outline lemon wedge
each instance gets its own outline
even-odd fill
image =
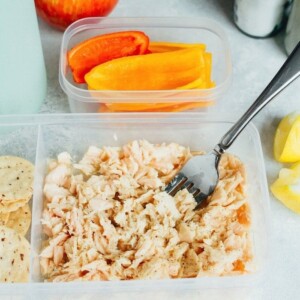
[[[300,161],[300,113],[296,112],[288,115],[282,119],[276,131],[274,143],[274,151],[275,159],[280,162],[295,162]]]
[[[300,173],[300,162],[293,164],[290,168],[290,169],[295,170],[299,175]]]
[[[296,213],[300,213],[300,163],[298,163],[289,168],[284,168],[279,172],[279,176],[277,180],[271,185],[271,190],[274,196],[280,201],[287,207]]]

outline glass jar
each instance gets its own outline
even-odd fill
[[[44,100],[46,93],[46,74],[42,49],[38,25],[34,4],[34,0],[1,0],[0,19],[0,43],[1,47],[0,52],[0,114],[37,113]]]
[[[285,4],[288,0],[235,0],[234,5],[234,19],[235,23],[240,30],[247,35],[253,37],[259,38],[263,38],[271,36],[278,32],[281,28],[284,14],[284,10]]]
[[[285,38],[284,43],[285,43],[285,47],[287,54],[290,54],[294,48],[300,40],[300,0],[294,0],[290,16],[288,21]]]

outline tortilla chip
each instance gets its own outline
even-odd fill
[[[9,213],[0,213],[0,226],[2,226],[6,225],[7,222],[9,218]]]
[[[13,229],[17,231],[20,235],[25,236],[30,226],[31,222],[31,213],[30,208],[28,204],[24,204],[26,205],[22,207],[15,211],[10,213],[6,226]]]
[[[30,199],[26,200],[22,200],[14,202],[6,203],[4,203],[4,204],[0,202],[0,213],[6,214],[12,212],[13,212],[24,206]]]
[[[33,177],[34,167],[32,163],[22,158],[13,156],[0,156],[0,201],[4,206],[6,203],[17,202],[21,200],[25,200],[29,201],[32,195],[33,189]]]
[[[10,228],[4,226],[0,226],[0,282],[28,282],[29,278],[29,268],[30,250],[30,246],[28,242],[24,237],[20,235],[14,230]]]

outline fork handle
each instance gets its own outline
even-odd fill
[[[219,152],[223,152],[230,147],[235,140],[238,136],[243,130],[246,126],[261,109],[266,105],[300,75],[300,41],[280,69],[268,85],[256,100],[244,114],[229,130],[222,138],[217,146],[216,145],[215,151]]]

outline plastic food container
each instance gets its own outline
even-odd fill
[[[207,107],[217,104],[228,87],[230,82],[231,72],[231,61],[230,52],[226,36],[222,29],[214,22],[208,19],[198,18],[179,18],[88,18],[77,21],[67,28],[63,36],[60,56],[59,79],[62,88],[68,97],[70,108],[72,112],[111,112],[110,108],[110,104],[131,104],[131,111],[142,111],[137,103],[143,104],[142,112],[163,112],[188,110],[192,107],[201,110],[207,110]],[[148,91],[114,91],[110,90],[90,92],[85,84],[77,84],[73,81],[72,74],[67,62],[67,52],[80,42],[92,37],[102,34],[129,30],[139,30],[145,32],[149,37],[151,41],[165,41],[183,43],[202,43],[206,44],[208,52],[212,53],[213,64],[212,69],[212,78],[216,85],[214,88],[208,89]],[[144,77],[140,80],[146,80]],[[129,108],[125,109],[129,112]]]
[[[61,151],[68,151],[76,161],[81,157],[90,145],[105,146],[119,146],[135,139],[146,139],[153,143],[176,142],[189,147],[193,150],[202,150],[209,151],[215,144],[231,123],[214,116],[200,113],[165,114],[76,114],[56,115],[4,116],[0,117],[0,155],[14,155],[21,156],[35,163],[34,193],[32,203],[32,217],[31,234],[27,236],[31,244],[31,255],[30,282],[22,284],[0,284],[0,295],[21,295],[28,299],[27,295],[31,295],[35,299],[41,299],[41,295],[48,296],[44,299],[55,299],[59,296],[68,294],[71,299],[79,295],[90,296],[92,300],[100,293],[106,297],[114,293],[128,294],[133,293],[139,297],[143,296],[145,292],[152,293],[158,298],[170,299],[167,295],[177,290],[176,295],[197,289],[233,287],[238,287],[252,285],[263,279],[267,258],[271,254],[267,251],[268,237],[269,198],[264,164],[259,135],[255,127],[251,123],[236,141],[230,151],[239,156],[246,166],[248,181],[247,191],[252,215],[252,225],[251,234],[253,242],[255,264],[257,268],[256,272],[250,275],[219,277],[207,277],[188,279],[158,280],[141,280],[106,282],[102,281],[92,282],[44,283],[40,273],[39,258],[43,237],[40,219],[43,207],[43,182],[46,171],[48,158],[55,158]]]

